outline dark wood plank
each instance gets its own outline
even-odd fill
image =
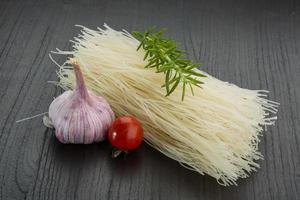
[[[300,191],[300,64],[300,2],[296,0],[254,1],[221,0],[203,1],[103,1],[84,0],[70,1],[47,0],[43,1],[2,1],[0,3],[0,172],[0,199],[126,199],[285,199],[299,199]],[[258,172],[252,174],[250,178],[239,181],[239,187],[223,187],[218,185],[214,179],[187,170],[174,161],[162,155],[145,144],[138,150],[125,159],[111,159],[109,154],[110,146],[106,143],[87,145],[63,145],[57,142],[51,131],[42,126],[41,119],[36,119],[16,125],[15,120],[46,111],[54,96],[60,94],[61,90],[46,82],[50,80],[56,80],[55,66],[48,58],[49,51],[56,48],[69,49],[71,44],[67,41],[79,32],[73,24],[80,24],[93,28],[100,26],[105,22],[114,28],[124,28],[130,31],[136,29],[141,30],[150,26],[167,27],[171,36],[181,43],[182,48],[187,50],[191,59],[204,64],[202,68],[217,77],[250,89],[270,89],[270,98],[281,103],[276,126],[270,127],[262,138],[260,148],[265,157]],[[64,57],[57,57],[58,62],[63,62]]]

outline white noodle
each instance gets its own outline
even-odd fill
[[[184,166],[200,173],[205,173],[217,179],[220,184],[225,185],[236,184],[237,179],[247,177],[251,171],[256,170],[259,166],[256,161],[263,157],[258,151],[258,142],[264,126],[274,124],[276,118],[269,115],[277,112],[278,103],[264,99],[269,91],[244,89],[234,85],[209,76],[200,80],[205,82],[201,88],[194,88],[195,96],[187,93],[182,103],[181,98],[182,88],[178,87],[170,96],[165,97],[165,91],[161,86],[164,82],[164,74],[156,73],[152,70],[143,68],[147,63],[143,60],[144,54],[143,50],[136,51],[139,42],[126,31],[116,31],[105,25],[105,29],[92,30],[81,26],[82,30],[80,35],[73,39],[73,51],[65,51],[57,50],[57,54],[69,54],[78,60],[84,74],[87,87],[99,95],[106,97],[117,116],[128,115],[136,116],[142,123],[145,133],[145,141],[167,156],[179,162]],[[58,70],[59,81],[58,85],[67,90],[73,88],[75,81],[73,72],[66,63]]]

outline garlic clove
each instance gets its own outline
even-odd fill
[[[72,91],[66,91],[55,99],[50,105],[49,110],[49,116],[56,130],[55,134],[58,140],[63,143],[80,143],[87,144],[104,140],[107,134],[109,126],[113,121],[115,117],[113,112],[108,103],[103,97],[98,96],[87,90],[84,81],[83,76],[77,61],[71,58],[70,63],[73,65],[76,78],[76,88]]]

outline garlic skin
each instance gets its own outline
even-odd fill
[[[109,126],[114,120],[115,116],[108,102],[102,97],[98,96],[87,90],[84,81],[83,76],[77,61],[70,58],[70,62],[73,66],[76,77],[76,88],[72,91],[70,90],[65,92],[53,100],[49,108],[49,116],[55,129],[56,129],[55,134],[58,140],[63,143],[88,144],[104,140],[107,134]]]

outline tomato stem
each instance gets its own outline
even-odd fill
[[[111,154],[112,158],[116,158],[117,157],[122,153],[122,150],[115,148],[113,148]]]
[[[124,153],[124,157],[125,159],[126,155],[130,152],[122,150],[117,148],[113,148],[111,154],[112,158],[116,158],[122,154],[123,153]]]

